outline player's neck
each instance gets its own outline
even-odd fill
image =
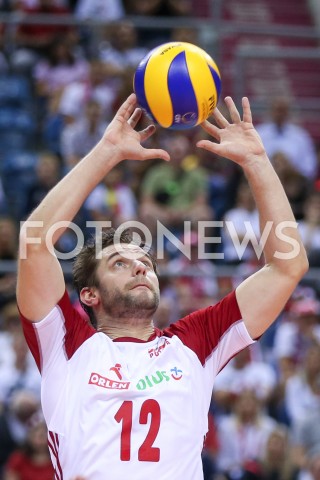
[[[133,320],[128,322],[128,320],[123,322],[119,319],[111,322],[104,322],[99,325],[98,326],[97,330],[104,333],[113,339],[124,337],[136,338],[142,340],[147,341],[154,332],[155,328],[152,320],[141,321],[141,319],[138,321]]]

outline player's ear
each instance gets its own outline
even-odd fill
[[[82,303],[90,307],[96,306],[99,302],[99,295],[97,289],[96,289],[92,287],[83,287],[80,293],[80,299]]]

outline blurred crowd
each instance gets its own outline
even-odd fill
[[[188,0],[0,0],[0,13],[14,13],[19,22],[0,26],[0,261],[16,261],[19,225],[53,187],[99,140],[118,107],[131,92],[135,67],[151,48],[165,41],[185,41],[201,45],[201,31],[178,22],[174,27],[159,29],[150,27],[136,28],[130,16],[206,17],[210,15],[210,2]],[[129,221],[140,222],[152,235],[154,248],[158,257],[162,298],[155,320],[157,326],[162,329],[191,311],[215,303],[262,263],[258,214],[246,180],[237,166],[195,147],[195,142],[206,135],[199,127],[182,132],[159,129],[148,143],[170,151],[172,162],[125,162],[115,168],[89,196],[75,221],[87,240],[94,232],[87,221],[110,221],[115,228]],[[275,323],[258,343],[238,354],[217,377],[209,417],[209,430],[203,454],[205,480],[320,480],[320,283],[315,279],[302,282]],[[40,377],[22,334],[15,298],[15,269],[0,271],[0,480],[52,480],[53,474],[47,447],[47,434],[40,407]],[[265,121],[256,126],[292,205],[312,267],[320,267],[320,147],[292,114],[293,99],[282,96],[271,100]],[[75,230],[68,229],[56,248],[62,254],[75,251],[79,245]],[[27,22],[32,14],[59,15],[63,21],[43,24]],[[68,276],[68,289],[76,307],[81,309]],[[225,265],[231,268],[222,276],[219,272]],[[141,129],[149,121],[145,116],[140,123]],[[101,22],[90,28],[90,20]]]

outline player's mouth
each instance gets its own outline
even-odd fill
[[[143,283],[139,284],[138,284],[132,287],[131,290],[138,288],[146,288],[150,290],[150,287],[146,284],[141,284]]]

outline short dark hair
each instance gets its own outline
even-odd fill
[[[92,307],[88,306],[81,301],[80,294],[81,290],[85,287],[97,287],[99,286],[96,274],[97,268],[99,264],[99,260],[96,255],[96,237],[92,237],[84,246],[76,257],[73,264],[73,285],[78,294],[81,306],[88,315],[91,323],[96,329],[97,323]],[[115,237],[120,234],[115,229],[111,228],[102,232],[100,242],[102,249],[114,244],[119,243],[129,244],[134,242],[132,232],[128,229],[122,231],[119,237],[115,239]],[[147,255],[151,259],[154,270],[157,274],[157,264],[156,259],[148,246]],[[143,248],[147,245],[142,242],[136,245]]]

